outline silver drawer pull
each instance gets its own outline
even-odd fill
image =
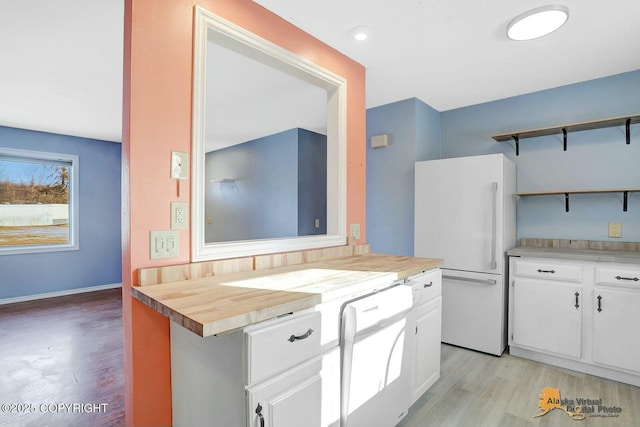
[[[427,288],[432,286],[433,285],[433,281],[432,281],[428,283],[426,283],[424,284],[424,288]]]
[[[548,270],[538,269],[537,272],[542,273],[551,273],[551,274],[555,273],[555,270],[551,269],[553,270]]]
[[[294,342],[297,340],[302,340],[308,338],[314,332],[312,328],[308,329],[306,333],[300,336],[292,335],[288,338],[288,341],[293,343]]]
[[[640,280],[638,277],[630,277],[616,276],[615,278],[618,280],[638,281]]]

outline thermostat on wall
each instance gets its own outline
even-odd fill
[[[374,148],[384,147],[388,146],[388,135],[386,134],[382,134],[380,135],[376,135],[371,137],[371,147]]]

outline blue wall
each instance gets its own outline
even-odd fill
[[[324,135],[298,128],[298,235],[303,236],[321,234],[326,234],[327,190],[327,139]],[[315,227],[315,219],[319,220],[319,228]]]
[[[299,223],[299,169],[305,170],[304,191],[323,191],[323,199],[313,206],[305,199],[301,205],[302,218],[322,218],[321,224],[326,222],[326,137],[320,135],[324,147],[318,150],[324,153],[324,174],[318,176],[320,183],[311,183],[309,173],[322,168],[313,164],[299,165],[299,159],[316,161],[321,159],[313,159],[313,149],[309,146],[318,141],[318,135],[300,129],[293,129],[268,136],[234,146],[207,153],[205,178],[208,183],[205,200],[205,216],[212,219],[206,226],[205,241],[209,242],[298,236]],[[233,182],[214,182],[222,179],[233,179]],[[312,211],[312,209],[322,209],[321,213]],[[299,154],[299,143],[304,147]]]
[[[561,135],[521,140],[520,156],[516,157],[513,143],[497,143],[490,136],[495,134],[628,115],[640,114],[640,70],[623,74],[438,113],[419,100],[410,99],[367,110],[367,144],[372,135],[388,133],[392,144],[387,148],[367,149],[367,235],[373,251],[406,255],[413,255],[413,161],[496,153],[503,153],[517,164],[517,191],[604,188],[640,187],[640,124],[632,125],[632,142],[626,146],[623,127],[569,133],[568,152],[563,152]],[[570,200],[570,213],[564,211],[564,196],[520,197],[517,209],[517,238],[528,237],[598,240],[640,241],[640,192],[629,195],[628,213],[622,210],[622,193],[594,195],[573,195]],[[607,222],[621,222],[622,239],[607,238]]]
[[[441,116],[443,158],[503,152],[517,164],[517,191],[640,187],[640,125],[632,125],[632,140],[630,145],[625,144],[624,128],[620,127],[569,133],[567,151],[563,152],[561,135],[525,139],[520,142],[520,155],[516,158],[513,143],[496,143],[490,135],[513,131],[558,125],[640,113],[640,71],[623,74],[444,112]],[[517,238],[527,237],[598,240],[640,241],[640,193],[630,194],[628,212],[622,212],[622,194],[584,195],[570,196],[570,212],[566,213],[564,207],[564,196],[519,197],[517,208]],[[607,236],[608,222],[622,222],[622,239],[614,239]]]
[[[86,287],[121,283],[121,145],[117,143],[11,128],[0,126],[0,146],[10,148],[71,154],[79,155],[79,250],[34,254],[0,255],[0,299],[64,291]]]
[[[440,158],[440,122],[439,113],[416,98],[413,98],[367,110],[367,240],[373,252],[403,255],[413,255],[414,189],[414,165],[416,161]],[[389,138],[389,146],[374,149],[370,147],[371,135],[387,134]]]

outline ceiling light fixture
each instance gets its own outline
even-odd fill
[[[568,19],[569,15],[569,10],[566,6],[560,5],[549,5],[536,8],[528,11],[514,18],[507,26],[507,35],[510,39],[518,41],[529,40],[541,37],[555,31],[564,25]]]
[[[359,26],[352,28],[350,31],[351,37],[358,41],[363,41],[369,38],[371,31],[370,27],[366,26]]]

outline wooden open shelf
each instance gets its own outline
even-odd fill
[[[565,211],[569,213],[569,196],[572,194],[587,194],[610,193],[623,193],[623,211],[627,213],[628,205],[628,197],[629,193],[640,192],[640,188],[620,188],[618,189],[597,189],[575,190],[554,190],[546,191],[524,192],[517,192],[516,196],[534,196],[557,195],[565,195]]]
[[[534,129],[511,132],[492,136],[493,139],[499,142],[515,141],[516,145],[516,155],[519,155],[519,143],[521,139],[560,134],[563,134],[564,146],[565,152],[567,148],[567,136],[569,132],[573,132],[619,126],[625,126],[626,140],[626,144],[630,144],[630,128],[631,124],[640,123],[640,115],[632,115],[577,123]]]

